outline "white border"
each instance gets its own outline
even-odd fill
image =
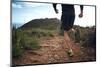
[[[10,0],[0,0],[0,67],[6,67],[10,66]]]

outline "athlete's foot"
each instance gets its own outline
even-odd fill
[[[72,50],[73,49],[69,49],[67,53],[69,57],[73,57],[74,55],[74,54]]]

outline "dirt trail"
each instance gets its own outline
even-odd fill
[[[41,64],[56,63],[71,62],[81,61],[85,61],[92,60],[90,59],[95,57],[93,56],[94,57],[88,56],[87,52],[85,52],[84,48],[81,47],[80,44],[77,44],[72,41],[71,42],[72,49],[74,52],[74,56],[73,57],[69,57],[67,54],[68,47],[64,44],[64,41],[62,37],[60,36],[53,36],[55,37],[45,38],[41,38],[40,41],[41,45],[40,43],[41,48],[38,50],[33,50],[35,51],[31,50],[26,50],[21,59],[15,60],[17,61],[13,63],[20,65],[29,64]]]

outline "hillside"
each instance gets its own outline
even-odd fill
[[[91,27],[82,27],[74,25],[74,27],[75,31],[71,31],[67,33],[69,34],[71,40],[70,43],[71,47],[74,52],[74,56],[73,57],[69,57],[67,53],[68,49],[68,47],[64,42],[63,36],[60,34],[58,33],[63,33],[60,30],[60,25],[61,23],[58,19],[54,18],[50,18],[52,19],[45,18],[47,19],[38,19],[32,20],[28,22],[19,28],[18,29],[14,28],[12,30],[12,47],[13,61],[13,65],[18,65],[35,64],[44,64],[59,63],[76,62],[80,62],[95,61],[96,59],[96,28],[95,26]]]
[[[59,25],[61,22],[61,21],[55,18],[50,18],[52,19],[45,18],[47,19],[38,19],[32,20],[28,22],[19,28],[22,28],[20,29],[31,28],[35,28],[48,29],[52,29],[50,30],[55,29],[59,26]]]

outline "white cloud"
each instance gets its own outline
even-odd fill
[[[12,7],[17,8],[22,8],[22,6],[18,4],[12,3]]]
[[[26,7],[38,7],[43,6],[47,6],[49,4],[43,3],[30,3],[32,2],[28,3],[30,2],[25,2],[24,5]]]

